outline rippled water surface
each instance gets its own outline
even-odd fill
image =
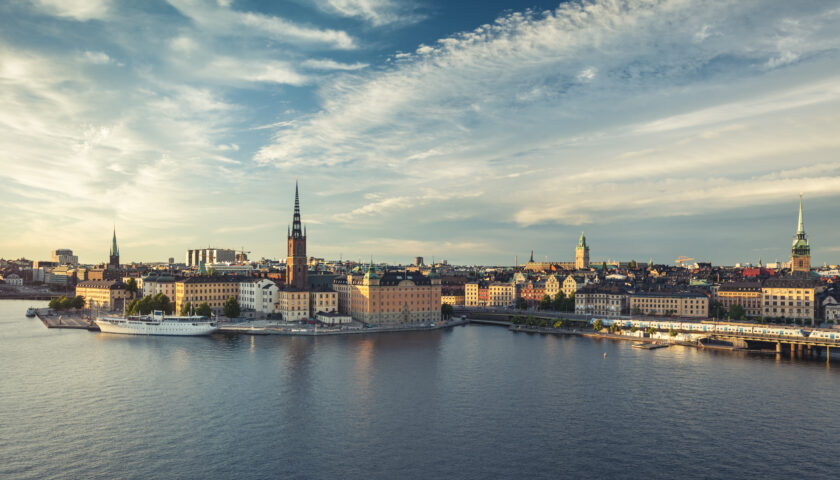
[[[828,368],[824,362],[708,352],[681,347],[648,351],[632,349],[629,343],[511,333],[499,327],[465,326],[446,331],[312,338],[225,336],[188,338],[120,336],[70,330],[48,330],[37,320],[23,317],[29,302],[0,300],[0,478],[476,478],[839,478],[840,462],[840,360]]]

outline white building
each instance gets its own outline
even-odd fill
[[[53,251],[51,260],[59,265],[71,265],[75,266],[78,265],[78,256],[74,255],[71,249],[58,249]]]
[[[174,277],[166,275],[168,276],[148,276],[138,280],[138,285],[142,290],[143,296],[153,296],[161,293],[167,296],[174,305],[175,301],[176,290]]]
[[[4,280],[7,285],[16,286],[21,286],[23,285],[23,281],[21,277],[14,273],[4,277],[0,277]]]
[[[278,301],[278,294],[279,288],[273,281],[266,279],[255,279],[239,283],[239,301],[240,305],[243,310],[251,310],[259,314],[266,315],[276,312],[276,305]]]
[[[236,252],[230,249],[207,248],[205,249],[188,250],[186,254],[186,263],[188,267],[194,267],[199,266],[203,261],[205,265],[226,262],[236,262]]]

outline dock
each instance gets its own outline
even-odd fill
[[[648,350],[652,350],[660,348],[666,348],[670,346],[670,344],[650,343],[633,343],[631,348],[635,348]]]
[[[95,331],[99,331],[98,326],[92,321],[78,314],[53,312],[49,309],[36,309],[36,317],[48,328],[79,329]]]

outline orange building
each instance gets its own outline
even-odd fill
[[[354,320],[376,325],[393,325],[427,323],[435,322],[441,320],[441,286],[440,277],[434,271],[427,276],[418,273],[402,272],[387,272],[380,274],[370,267],[363,276],[357,273],[337,278],[334,282],[334,290],[338,293],[339,313],[351,315]]]

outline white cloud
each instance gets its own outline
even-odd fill
[[[830,113],[840,106],[840,91],[833,67],[840,40],[817,4],[799,10],[731,1],[712,5],[672,1],[571,1],[548,13],[515,12],[487,25],[417,48],[416,55],[397,53],[390,67],[336,80],[321,87],[322,110],[278,131],[274,141],[255,154],[255,161],[292,172],[329,168],[339,175],[376,170],[376,179],[363,192],[377,191],[381,196],[336,217],[341,221],[408,212],[431,221],[443,206],[401,191],[400,184],[457,191],[479,188],[500,194],[451,203],[489,221],[574,224],[609,221],[614,211],[649,216],[705,212],[710,209],[754,205],[798,191],[816,179],[808,176],[778,180],[763,179],[806,154],[812,161],[825,161],[838,146],[829,132],[840,127],[840,119]],[[790,71],[769,72],[762,66],[794,44],[801,58],[813,59],[800,74]],[[809,190],[815,195],[828,195],[840,174],[836,172]],[[810,34],[790,25],[810,25]],[[708,181],[709,170],[722,174]],[[754,186],[753,195],[737,194]]]
[[[368,64],[359,62],[350,64],[338,62],[330,59],[308,59],[302,62],[302,66],[314,70],[323,70],[327,71],[331,70],[344,71],[351,71],[363,69],[369,66]]]
[[[82,56],[83,60],[88,63],[97,64],[109,64],[112,60],[106,53],[102,52],[98,52],[86,51]]]
[[[95,19],[105,19],[108,15],[111,1],[107,0],[31,0],[34,6],[45,13],[61,17],[66,17],[81,21],[85,21]]]
[[[390,24],[407,24],[419,22],[425,18],[423,14],[416,13],[410,5],[399,0],[317,0],[317,4],[322,10],[344,16],[360,18],[375,26],[380,26]]]
[[[167,0],[184,15],[190,18],[202,29],[216,35],[245,36],[260,36],[280,41],[304,44],[319,44],[326,45],[339,49],[356,49],[356,41],[344,31],[329,29],[320,29],[297,24],[279,17],[251,12],[241,12],[230,9],[229,5],[219,4],[213,4],[200,0]]]

